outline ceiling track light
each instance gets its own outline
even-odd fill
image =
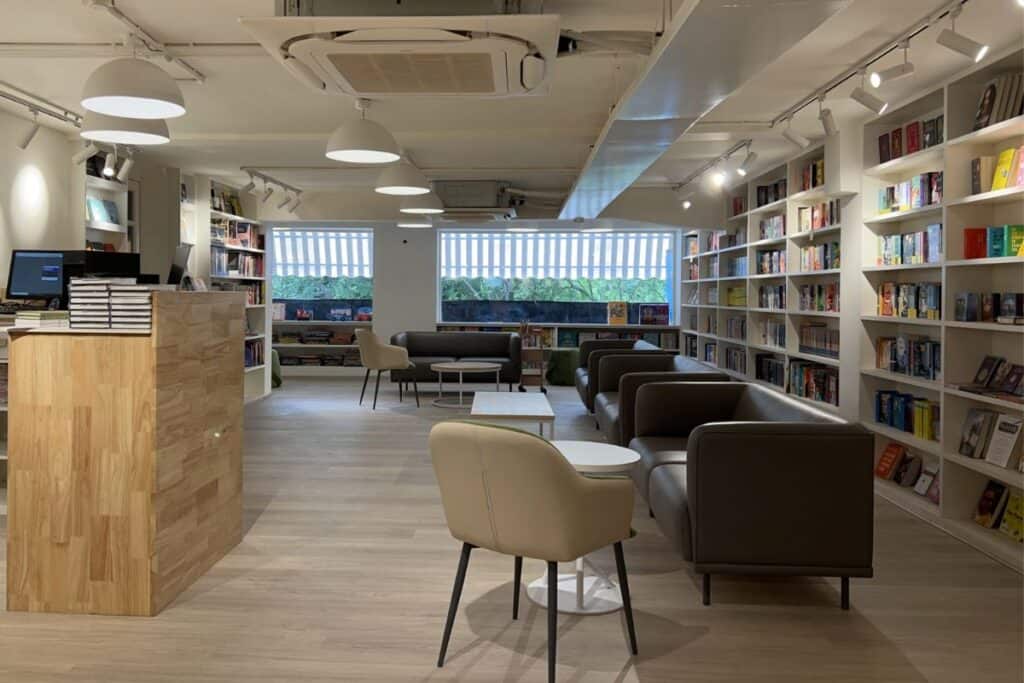
[[[956,21],[962,10],[958,2],[948,13],[951,20],[951,28],[943,30],[936,39],[937,43],[978,63],[985,57],[989,50],[989,46],[975,41],[961,34],[956,32]]]
[[[93,143],[89,143],[72,157],[72,162],[77,165],[83,163],[88,159],[97,154],[99,151],[98,147]]]
[[[110,116],[137,119],[163,119],[179,117],[186,113],[182,92],[176,81],[163,69],[143,59],[130,57],[116,59],[97,68],[88,78],[83,89],[81,104],[88,111]]]
[[[904,59],[902,63],[880,71],[872,71],[868,80],[872,87],[877,89],[883,84],[905,77],[912,75],[915,71],[915,67],[909,60],[909,40],[905,40],[900,43],[899,47],[903,50],[904,55]]]
[[[711,178],[713,185],[718,188],[723,187],[729,177],[724,167],[720,167],[712,173]]]
[[[283,201],[282,201],[275,207],[280,210],[284,208],[285,206],[290,204],[293,200],[292,196],[285,193],[285,197]]]
[[[795,145],[803,149],[805,149],[810,146],[811,141],[791,128],[791,116],[787,121],[787,125],[782,133],[783,137]]]
[[[134,152],[130,149],[127,156],[122,162],[120,167],[116,175],[116,179],[121,182],[127,180],[135,162],[134,159]]]
[[[684,211],[690,209],[692,205],[692,201],[688,199],[686,199],[682,201],[681,206]]]
[[[818,119],[821,124],[826,137],[835,136],[838,132],[838,128],[835,122],[834,117],[830,109],[824,107],[825,94],[823,93],[818,100],[819,108]]]
[[[31,126],[27,132],[18,143],[18,147],[23,150],[27,149],[40,129],[40,125],[38,121],[38,112],[34,110],[32,112],[32,122]]]
[[[274,191],[273,187],[269,183],[265,182],[264,191],[260,201],[265,204],[270,198]]]
[[[361,164],[389,164],[400,160],[400,150],[392,134],[382,125],[364,118],[370,105],[369,100],[359,99],[356,106],[360,113],[360,119],[342,124],[330,135],[325,154],[327,158],[348,163]]]
[[[256,183],[252,173],[249,173],[249,179],[248,183],[241,188],[239,193],[251,193],[256,187]]]
[[[852,99],[877,115],[881,115],[888,109],[888,103],[865,90],[864,85],[865,71],[861,70],[861,85],[855,88],[850,95]]]
[[[102,175],[108,179],[114,177],[117,158],[116,153],[116,147],[115,150],[106,154],[104,166],[102,170]]]
[[[422,172],[406,161],[397,164],[387,167],[382,171],[376,183],[375,192],[382,194],[397,196],[426,195],[431,189],[428,181]]]
[[[294,199],[291,202],[286,208],[287,212],[293,213],[299,206],[302,202],[301,196],[301,192],[296,192]]]
[[[741,177],[745,177],[749,172],[757,158],[757,154],[751,150],[751,145],[747,144],[747,153],[739,167],[737,168],[737,172]]]

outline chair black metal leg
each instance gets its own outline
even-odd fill
[[[360,396],[359,405],[362,405],[363,400],[365,393],[368,381],[370,376],[371,370],[368,368],[364,377],[364,381],[362,385],[362,388]]]
[[[547,580],[548,598],[547,602],[548,622],[548,677],[549,683],[554,683],[555,679],[557,643],[558,566],[557,562],[547,562]]]
[[[522,562],[522,556],[516,556],[514,560],[514,576],[513,615],[513,620],[518,619],[520,594],[521,590]]]
[[[403,402],[403,385],[404,383],[400,381],[398,384],[399,394],[399,399],[400,403]]]
[[[638,655],[637,643],[628,582],[627,572],[624,560],[623,548],[621,542],[614,543],[614,551],[618,576],[619,584],[630,642],[630,648],[633,655]]]
[[[452,594],[440,651],[437,664],[438,668],[443,667],[453,625],[462,591],[470,557],[470,553],[474,546],[468,543],[464,543],[462,549],[458,568],[454,583]]]
[[[850,606],[850,588],[849,577],[843,576],[845,577],[841,577],[841,608],[844,610],[849,610]]]
[[[375,410],[377,403],[378,394],[381,375],[382,370],[378,370],[377,373],[376,379],[374,396],[373,405],[373,409]]]
[[[417,407],[420,407],[420,402],[419,398],[417,381],[413,378],[413,385],[416,404]]]
[[[703,574],[703,605],[707,606],[711,604],[711,574]]]

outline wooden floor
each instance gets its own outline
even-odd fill
[[[156,619],[0,613],[0,681],[204,682],[221,681],[545,681],[545,612],[525,599],[519,622],[511,622],[512,559],[482,552],[474,553],[445,669],[433,668],[460,547],[446,532],[425,444],[430,425],[457,413],[398,402],[392,384],[383,389],[378,411],[357,407],[357,380],[291,380],[269,399],[249,406],[246,417],[246,535],[243,543]],[[626,544],[641,656],[629,658],[621,616],[560,617],[559,681],[850,681],[1020,682],[1022,678],[1022,577],[885,502],[877,502],[874,580],[853,580],[851,612],[838,609],[838,582],[824,579],[717,578],[713,606],[701,606],[698,578],[671,552],[639,504],[634,518],[638,536]],[[550,394],[558,414],[558,437],[599,438],[571,389],[556,389]],[[541,574],[541,563],[526,561],[525,578]],[[603,553],[596,561],[612,571],[611,553]]]

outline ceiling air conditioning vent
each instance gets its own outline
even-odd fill
[[[308,85],[317,89],[369,98],[420,96],[455,96],[496,97],[547,93],[547,79],[557,55],[559,28],[557,15],[499,15],[493,16],[405,17],[285,17],[243,19],[239,20],[269,52]]]

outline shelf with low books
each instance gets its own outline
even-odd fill
[[[841,271],[838,267],[832,269],[828,269],[805,271],[790,272],[788,277],[795,278],[826,276],[838,276]]]
[[[878,435],[885,437],[890,440],[904,443],[918,450],[936,455],[940,454],[942,449],[939,442],[927,440],[916,437],[912,434],[885,424],[871,421],[862,421],[861,425]]]
[[[983,460],[964,456],[954,452],[946,452],[942,454],[943,459],[972,470],[1017,488],[1024,488],[1024,473],[1019,471],[998,466]]]
[[[891,371],[878,368],[862,368],[861,374],[868,377],[898,384],[903,384],[937,392],[941,392],[942,388],[941,382],[911,375]]]
[[[884,214],[877,214],[867,220],[863,221],[868,225],[874,225],[897,222],[928,215],[939,213],[943,208],[941,204],[933,204]]]

